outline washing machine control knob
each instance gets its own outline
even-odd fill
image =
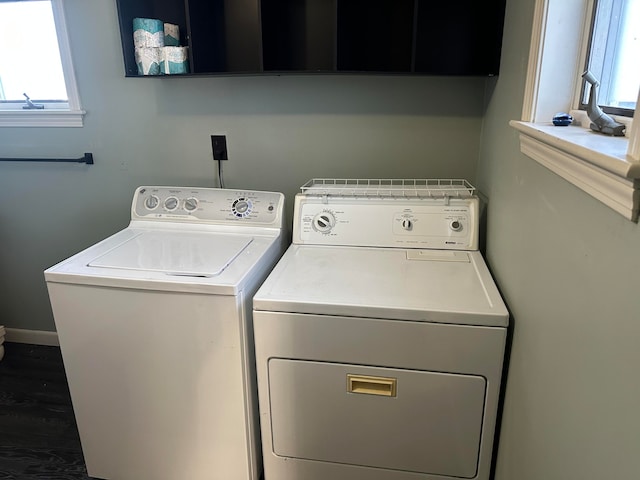
[[[184,209],[187,211],[192,212],[196,210],[198,206],[198,201],[195,197],[191,197],[186,199],[184,205]]]
[[[329,233],[335,225],[336,221],[335,217],[333,213],[326,211],[317,214],[313,219],[313,228],[317,231],[321,233]]]
[[[157,195],[152,195],[148,197],[147,197],[144,203],[145,207],[149,210],[152,210],[158,207],[160,201]]]
[[[247,211],[249,207],[249,206],[246,200],[238,200],[238,201],[235,205],[235,210],[239,213],[243,213]]]
[[[164,206],[168,211],[172,211],[176,209],[179,203],[178,198],[174,196],[169,196],[171,197],[166,198],[164,202]]]
[[[402,227],[403,229],[408,231],[412,230],[413,226],[413,221],[407,218],[406,218],[402,220]]]
[[[232,212],[234,216],[241,218],[247,217],[252,211],[252,204],[251,199],[243,197],[239,197],[232,204]]]
[[[456,232],[461,231],[463,227],[462,223],[458,220],[453,220],[450,224],[451,231],[452,230]]]

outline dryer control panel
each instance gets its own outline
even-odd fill
[[[282,222],[284,202],[284,194],[276,192],[188,187],[144,186],[138,188],[135,193],[132,204],[132,220],[160,220],[196,223],[225,224],[237,225],[238,223],[263,226],[268,225],[280,226]]]
[[[297,195],[296,200],[294,218],[294,243],[328,245],[447,249],[460,250],[478,250],[478,197],[471,197],[460,199],[434,199],[326,198],[302,195]]]

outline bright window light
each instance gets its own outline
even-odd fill
[[[620,37],[620,51],[616,58],[611,92],[608,99],[609,104],[623,108],[631,108],[635,110],[638,91],[640,87],[640,0],[627,0],[625,7],[626,11],[623,19]]]
[[[51,3],[49,0],[0,2],[0,75],[0,100],[13,101],[25,101],[24,92],[34,101],[68,101]]]
[[[627,110],[627,114],[632,115],[635,108],[640,84],[640,0],[597,0],[596,8],[591,39],[591,44],[588,69],[596,76],[600,83],[598,95],[598,104],[606,108]],[[583,102],[586,103],[587,88]],[[612,113],[625,114],[621,111]]]

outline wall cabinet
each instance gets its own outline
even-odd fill
[[[374,73],[436,75],[466,75],[485,76],[498,74],[499,68],[505,5],[504,0],[208,0],[117,0],[126,76],[138,76],[134,53],[132,20],[136,17],[157,18],[180,26],[181,44],[189,47],[190,75],[310,73]]]

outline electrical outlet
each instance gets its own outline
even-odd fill
[[[228,160],[228,156],[226,139],[226,135],[211,135],[211,140],[213,156],[214,160]]]

